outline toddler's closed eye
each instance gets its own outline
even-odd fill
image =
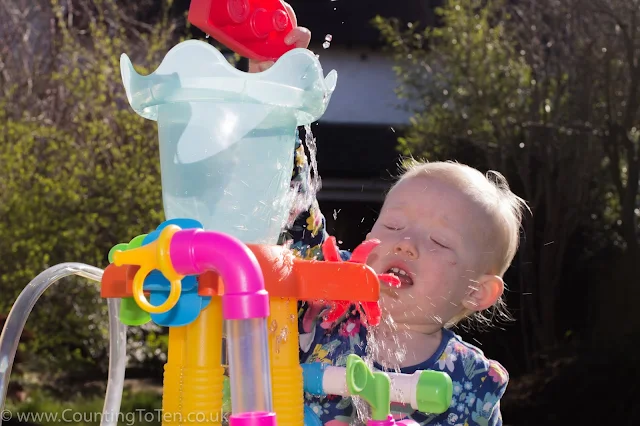
[[[449,249],[449,247],[441,242],[437,240],[432,237],[431,236],[431,240],[437,245],[443,248],[448,249]]]

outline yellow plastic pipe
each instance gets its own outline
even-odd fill
[[[184,364],[184,359],[186,343],[186,327],[169,327],[169,334],[167,362],[164,367],[164,379],[162,409],[162,425],[166,426],[181,425],[182,368]]]
[[[220,426],[223,420],[222,407],[224,370],[221,364],[223,315],[221,296],[213,296],[209,304],[194,322],[182,327],[170,327],[169,335],[168,359],[165,367],[163,397],[163,411],[162,426],[171,426],[197,424],[203,426]]]
[[[278,426],[303,426],[304,412],[303,374],[299,362],[297,316],[297,300],[292,298],[270,297],[269,337],[271,369],[273,405],[278,421]]]

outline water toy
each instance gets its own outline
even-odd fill
[[[187,218],[199,221],[204,227],[232,235],[245,242],[275,244],[288,215],[294,194],[290,189],[291,174],[297,127],[310,124],[322,116],[335,89],[337,75],[334,71],[324,77],[318,59],[307,49],[295,49],[285,54],[269,69],[261,73],[249,74],[233,68],[217,49],[203,41],[189,40],[179,44],[169,51],[156,71],[147,76],[138,75],[126,54],[121,57],[121,71],[126,94],[133,110],[141,116],[158,122],[163,202],[166,219]]]
[[[221,363],[223,324],[225,319],[232,409],[234,413],[271,410],[271,405],[280,425],[303,425],[303,373],[298,361],[297,301],[359,301],[363,304],[375,303],[379,296],[379,277],[364,263],[302,260],[283,246],[246,244],[247,251],[255,261],[264,281],[264,290],[253,287],[251,292],[268,298],[268,306],[251,304],[247,287],[239,294],[234,286],[229,286],[223,272],[210,263],[189,272],[197,279],[192,281],[164,272],[156,273],[168,260],[162,260],[163,253],[187,253],[193,257],[191,264],[196,265],[202,253],[214,252],[225,256],[225,265],[234,270],[240,268],[234,253],[224,247],[216,248],[211,239],[221,237],[205,230],[195,222],[177,219],[166,222],[151,234],[134,238],[131,243],[115,246],[111,253],[113,263],[106,268],[102,281],[101,292],[104,298],[122,298],[121,321],[128,325],[136,325],[153,320],[156,324],[169,327],[169,352],[165,369],[163,413],[179,413],[170,418],[218,418],[223,406],[223,368]],[[236,324],[233,315],[238,316],[240,311],[243,318],[256,315],[266,319],[266,329],[261,322],[250,327]],[[186,232],[187,226],[191,227],[192,245],[174,246],[172,242]],[[232,312],[226,307],[225,300],[245,299]],[[370,315],[374,323],[380,314],[363,307],[363,312]],[[268,328],[268,349],[263,337],[256,337]],[[273,400],[266,404],[267,395]]]
[[[290,182],[297,126],[309,125],[324,114],[338,79],[334,70],[325,77],[317,57],[305,49],[286,50],[269,70],[251,75],[233,68],[219,51],[203,41],[188,40],[172,48],[152,75],[139,76],[126,54],[121,56],[121,74],[128,101],[136,114],[158,123],[163,203],[166,221],[151,232],[114,246],[108,255],[110,264],[105,270],[78,263],[56,265],[37,276],[17,298],[0,337],[0,409],[4,408],[7,388],[18,341],[32,307],[44,291],[64,276],[77,275],[99,282],[109,307],[110,345],[109,376],[101,426],[117,425],[126,365],[126,327],[152,322],[169,328],[168,360],[165,366],[162,424],[222,424],[225,386],[222,337],[226,334],[232,426],[311,425],[313,420],[303,406],[302,367],[298,364],[297,300],[320,300],[335,304],[330,318],[338,317],[355,301],[372,325],[379,321],[379,280],[391,277],[379,276],[363,262],[376,241],[363,243],[349,262],[340,262],[333,238],[323,249],[327,261],[303,261],[276,243],[293,200]],[[260,6],[273,12],[281,9],[280,1],[192,1],[193,20],[203,11],[219,29],[252,50],[261,43],[248,40],[228,27],[236,6],[248,6],[257,23]],[[225,7],[230,15],[220,21],[217,13]],[[209,31],[223,42],[222,32]]]

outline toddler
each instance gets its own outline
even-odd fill
[[[391,288],[382,283],[380,304],[383,312],[383,323],[366,331],[355,309],[333,324],[323,322],[321,314],[325,307],[312,304],[302,308],[300,326],[301,363],[323,362],[338,366],[346,366],[346,356],[353,353],[372,360],[377,369],[411,374],[417,370],[437,370],[449,374],[454,384],[453,400],[448,411],[438,416],[416,412],[409,407],[393,406],[392,410],[397,418],[411,417],[421,424],[455,425],[502,425],[499,402],[508,384],[508,374],[498,362],[486,358],[481,350],[461,340],[449,328],[461,320],[489,309],[502,313],[503,275],[517,251],[522,212],[526,204],[510,191],[504,178],[495,172],[486,176],[465,165],[449,162],[419,163],[413,162],[387,195],[379,216],[368,238],[380,239],[380,245],[373,250],[367,262],[377,273],[392,273],[401,280],[400,288]],[[306,402],[326,425],[352,424],[357,414],[351,398],[305,396]],[[301,238],[294,246],[304,245],[305,237]],[[309,237],[314,231],[307,229]]]

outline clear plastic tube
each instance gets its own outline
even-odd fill
[[[120,409],[124,384],[126,366],[127,326],[120,321],[119,317],[120,299],[107,299],[109,314],[109,366],[107,384],[105,399],[103,406],[103,415],[101,419],[101,426],[118,426]]]
[[[100,283],[104,271],[98,268],[80,263],[62,263],[47,269],[34,278],[21,293],[14,304],[8,316],[0,338],[0,410],[4,410],[11,371],[21,336],[29,315],[39,298],[49,287],[63,278],[72,275],[77,275]],[[122,395],[126,364],[126,326],[119,321],[119,299],[108,299],[109,321],[110,355],[108,381],[101,426],[108,426],[117,425]],[[0,417],[0,425],[3,423]]]
[[[238,320],[226,320],[227,335],[226,340],[228,356],[232,414],[236,414],[256,411],[273,412],[272,403],[269,356],[269,347],[267,337],[266,318],[253,318]]]

